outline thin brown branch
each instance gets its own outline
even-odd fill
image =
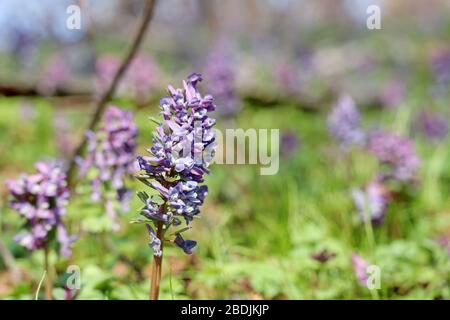
[[[132,44],[131,48],[118,69],[109,87],[100,98],[98,102],[94,113],[87,129],[94,131],[105,110],[108,102],[112,99],[119,84],[140,47],[152,17],[156,0],[148,0],[146,6],[143,18]],[[82,153],[86,146],[87,142],[87,138],[84,136],[81,142],[75,151],[70,162],[68,172],[68,181],[70,188],[75,184],[76,164],[76,158]]]

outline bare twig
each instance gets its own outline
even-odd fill
[[[90,130],[94,130],[102,116],[105,110],[107,104],[113,97],[117,87],[139,49],[147,29],[152,17],[156,0],[148,0],[146,6],[143,19],[136,35],[132,43],[132,45],[128,53],[121,64],[114,77],[109,87],[100,98],[96,106],[96,108],[89,125],[87,129]],[[76,158],[82,153],[86,146],[87,142],[87,139],[84,135],[83,139],[75,151],[70,162],[68,172],[68,181],[70,188],[75,184],[76,162]]]

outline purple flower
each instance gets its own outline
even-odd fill
[[[80,167],[80,177],[89,176],[91,180],[92,194],[92,200],[96,202],[103,200],[107,214],[112,220],[114,229],[119,228],[116,221],[117,215],[116,202],[120,203],[123,211],[128,211],[128,204],[131,197],[131,192],[125,187],[125,180],[133,175],[136,171],[135,155],[136,145],[136,138],[138,134],[138,130],[133,120],[133,113],[119,109],[118,107],[113,106],[108,108],[103,117],[103,123],[96,133],[90,132],[87,133],[88,141],[88,151],[85,159],[78,159],[78,163]]]
[[[442,235],[444,236],[440,236],[434,239],[437,244],[443,248],[446,249],[450,257],[450,236],[446,235]]]
[[[444,84],[450,82],[450,48],[438,48],[433,51],[431,55],[430,63],[432,71],[438,84]]]
[[[110,85],[119,67],[119,61],[116,57],[109,55],[105,55],[98,58],[96,62],[96,85],[95,83],[96,91],[100,94],[106,91]]]
[[[208,189],[206,185],[201,185],[205,174],[209,172],[208,167],[214,155],[216,146],[215,139],[215,131],[211,128],[215,123],[214,119],[208,117],[208,113],[216,109],[211,95],[202,96],[197,89],[197,85],[202,79],[200,74],[194,73],[183,84],[183,89],[175,89],[170,85],[168,89],[170,96],[162,99],[160,103],[161,113],[163,120],[155,131],[152,147],[148,150],[150,157],[137,157],[142,173],[138,179],[158,192],[158,197],[151,197],[143,191],[138,194],[145,206],[141,209],[141,215],[155,223],[163,223],[167,231],[170,226],[179,226],[183,218],[188,225],[200,212],[200,207],[204,202]],[[184,240],[177,232],[175,242],[189,255],[196,242],[189,240]],[[149,231],[150,236],[154,241],[153,234]]]
[[[445,139],[448,136],[449,128],[448,120],[446,118],[444,114],[433,113],[422,111],[418,117],[416,123],[417,128],[427,139],[436,141]]]
[[[296,133],[291,131],[290,131],[283,133],[283,134],[281,138],[281,152],[284,156],[288,157],[290,156],[298,150],[299,142],[299,141],[298,137]]]
[[[157,69],[156,65],[151,57],[141,55],[134,58],[130,65],[120,86],[119,91],[123,93],[124,91],[134,97],[137,101],[142,102],[147,100],[149,95],[156,83],[156,79]],[[96,89],[98,93],[102,93],[108,89],[120,65],[120,62],[115,56],[106,55],[99,58],[96,63]]]
[[[353,254],[352,255],[352,263],[355,274],[359,284],[364,287],[367,286],[367,281],[369,276],[367,272],[367,268],[369,267],[369,263],[365,261],[362,257],[355,253]]]
[[[146,224],[146,227],[148,232],[150,236],[150,240],[149,245],[153,250],[155,256],[162,256],[161,241],[157,236],[155,232],[152,227],[148,224]]]
[[[56,241],[59,243],[60,253],[65,256],[70,256],[71,252],[70,246],[75,239],[75,236],[69,236],[61,218],[66,214],[66,208],[70,194],[67,186],[65,173],[55,164],[51,164],[40,162],[36,164],[37,173],[30,175],[22,175],[16,180],[8,180],[6,184],[9,190],[11,199],[10,206],[26,219],[26,227],[27,231],[16,236],[15,239],[19,244],[25,247],[29,250],[34,250],[41,249],[47,246],[51,240],[52,234],[56,233]]]
[[[382,90],[380,96],[380,100],[382,104],[388,107],[393,108],[397,107],[404,99],[406,95],[406,91],[404,83],[398,79],[394,79],[388,83]]]
[[[45,94],[51,94],[65,85],[69,79],[69,71],[67,66],[67,62],[64,60],[62,56],[57,56],[52,58],[50,62],[46,67],[40,80],[38,87],[39,91]]]
[[[192,240],[184,240],[181,234],[176,234],[176,236],[174,242],[177,246],[181,248],[186,254],[192,254],[192,250],[197,244],[197,242]]]
[[[232,57],[229,50],[224,43],[219,43],[211,52],[207,59],[207,62],[205,74],[209,80],[207,87],[208,91],[214,96],[218,105],[217,112],[220,116],[227,117],[232,117],[239,113],[242,108],[242,104],[236,92],[235,75],[235,71],[233,67]]]
[[[389,171],[383,178],[392,178],[404,182],[412,180],[415,176],[420,165],[420,161],[415,151],[414,145],[409,139],[387,132],[378,131],[372,134],[369,140],[369,148],[375,155],[381,164],[385,165]]]
[[[390,196],[389,192],[385,186],[380,182],[375,180],[369,183],[363,190],[357,189],[352,190],[352,194],[354,202],[359,214],[362,221],[366,221],[368,217],[372,223],[372,224],[377,225],[381,224],[383,222],[386,211],[388,205],[390,200]]]
[[[365,138],[365,134],[361,127],[361,116],[352,98],[348,95],[341,95],[330,114],[329,114],[327,122],[330,135],[336,139],[343,148],[356,144],[357,145],[364,143]]]
[[[282,62],[277,65],[275,69],[275,76],[281,88],[285,90],[289,94],[295,96],[300,94],[301,90],[301,85],[300,80],[296,73],[295,69],[295,65],[287,62]]]
[[[136,100],[141,101],[147,101],[149,94],[154,87],[155,86],[157,77],[156,76],[157,70],[156,65],[152,58],[146,56],[140,55],[135,58],[132,62],[124,80],[128,90],[131,91]]]

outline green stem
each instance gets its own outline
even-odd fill
[[[156,256],[154,255],[152,267],[152,274],[150,292],[149,296],[150,300],[158,300],[160,285],[162,266],[162,255],[160,256]],[[158,239],[162,240],[161,241],[161,252],[163,249],[163,222],[159,221],[157,224],[157,231],[156,231]]]

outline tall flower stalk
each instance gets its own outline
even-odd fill
[[[125,180],[135,174],[136,144],[136,139],[138,135],[138,130],[133,120],[133,113],[111,105],[104,114],[102,124],[96,132],[88,131],[86,134],[88,141],[88,151],[86,157],[77,159],[80,169],[79,173],[81,177],[89,176],[92,191],[91,196],[93,202],[102,202],[106,213],[110,219],[113,231],[117,231],[119,227],[117,219],[118,211],[129,212],[129,201],[132,195],[131,191],[126,187]]]
[[[378,131],[372,134],[369,139],[368,146],[369,150],[375,155],[380,163],[385,167],[385,171],[380,176],[382,180],[394,180],[406,183],[414,180],[420,165],[420,161],[416,153],[413,142],[407,138],[398,135],[390,132]]]
[[[138,157],[141,172],[138,176],[139,180],[157,192],[157,196],[142,192],[137,193],[144,205],[140,213],[143,218],[150,237],[150,246],[153,250],[154,259],[150,293],[150,299],[154,300],[158,299],[161,275],[164,243],[171,243],[179,247],[187,254],[191,254],[197,242],[193,240],[185,240],[182,233],[190,228],[190,223],[200,212],[200,207],[203,203],[208,191],[207,186],[203,184],[205,174],[209,173],[208,167],[214,155],[216,147],[214,126],[216,121],[207,115],[216,109],[211,95],[202,96],[196,86],[203,79],[199,73],[193,73],[184,81],[182,89],[176,89],[171,86],[167,87],[170,95],[160,100],[161,113],[163,120],[159,122],[153,137],[153,145],[148,151],[150,156]],[[169,229],[180,227],[169,234]],[[181,226],[184,220],[185,226]]]
[[[9,190],[10,196],[10,206],[18,212],[26,221],[23,232],[16,236],[15,239],[19,244],[31,251],[43,249],[44,253],[44,261],[46,273],[46,299],[52,299],[52,282],[50,276],[50,270],[48,260],[49,253],[51,246],[55,241],[58,245],[60,254],[67,257],[71,255],[71,243],[75,241],[75,237],[69,235],[62,220],[62,218],[65,214],[70,193],[67,187],[66,176],[61,168],[54,164],[40,162],[36,164],[37,173],[30,175],[22,175],[16,180],[8,180],[6,184]]]
[[[365,140],[365,133],[361,127],[361,115],[353,99],[348,95],[342,94],[334,106],[327,119],[328,131],[333,138],[339,142],[342,149],[347,149],[351,146],[364,144]]]

